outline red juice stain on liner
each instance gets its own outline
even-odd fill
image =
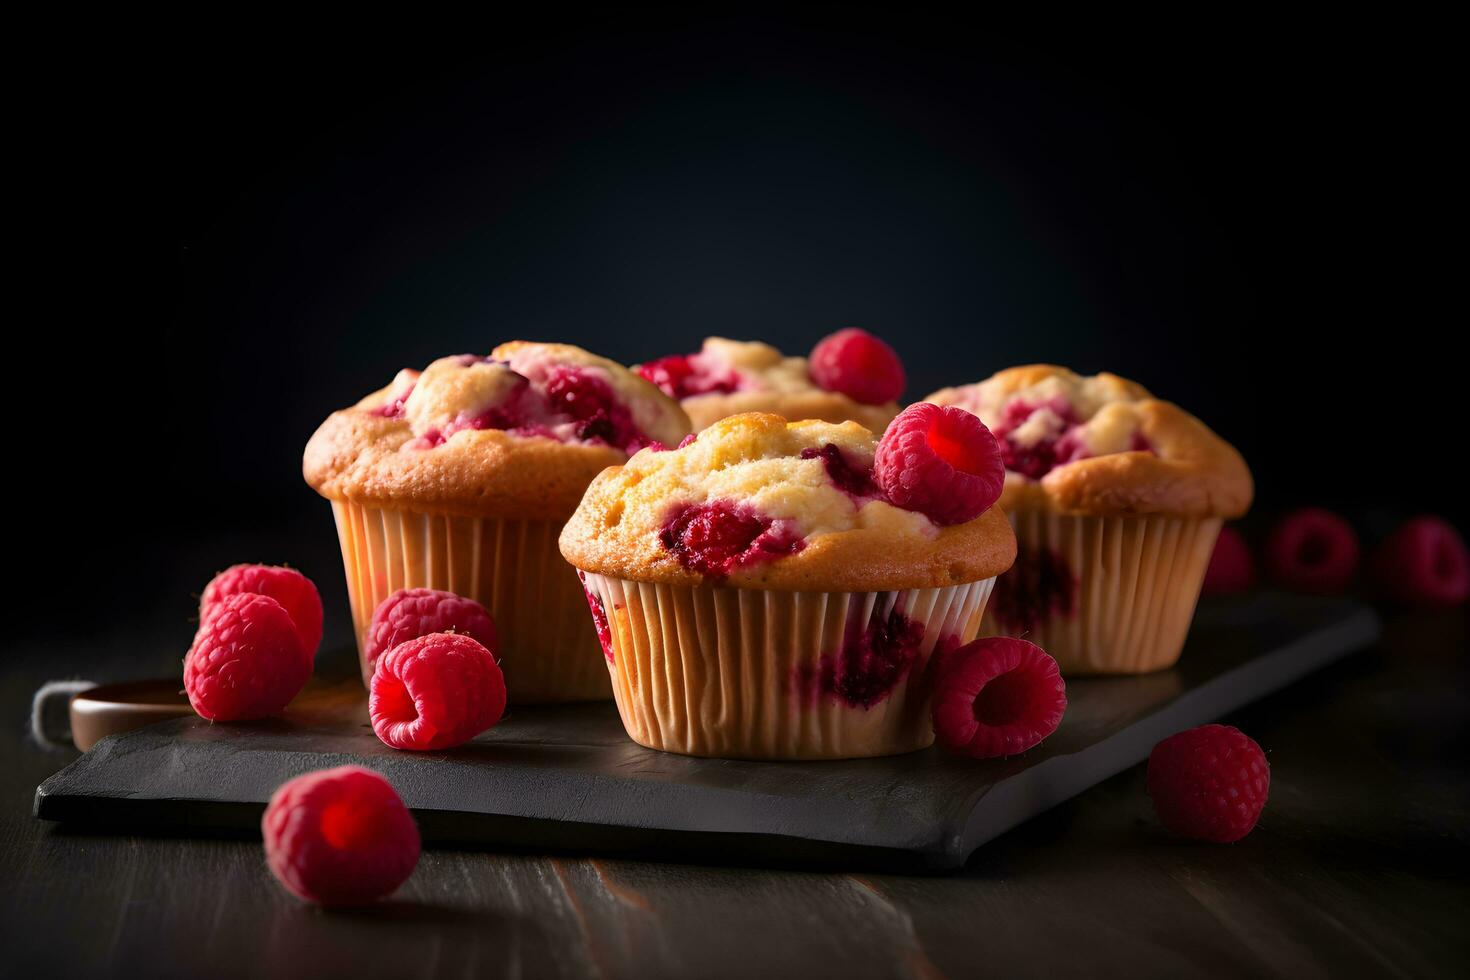
[[[1070,617],[1075,614],[1077,582],[1064,556],[1049,549],[1021,549],[1012,568],[997,578],[989,606],[998,622],[1007,632],[1024,633],[1033,630],[1054,616]]]
[[[610,626],[604,603],[600,595],[587,587],[585,573],[579,570],[577,574],[582,586],[594,621],[594,625],[607,662],[614,663],[614,657]]]
[[[884,701],[915,664],[925,632],[924,625],[905,616],[896,606],[885,616],[880,611],[885,597],[880,595],[872,620],[864,625],[861,619],[862,604],[855,601],[850,606],[842,647],[834,653],[823,654],[815,666],[803,665],[796,668],[793,677],[794,689],[808,700],[831,699],[855,708],[868,709]]]

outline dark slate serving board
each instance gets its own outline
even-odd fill
[[[1068,682],[1069,707],[1059,732],[1039,747],[1015,759],[983,762],[953,758],[936,749],[879,760],[781,763],[699,759],[647,750],[627,740],[612,704],[520,709],[469,745],[447,753],[399,753],[378,742],[368,725],[363,690],[356,680],[308,691],[282,719],[246,725],[213,725],[196,718],[174,720],[106,739],[36,790],[37,816],[87,828],[177,832],[254,831],[272,790],[288,777],[319,768],[356,761],[386,774],[415,812],[426,841],[582,851],[713,854],[747,861],[874,860],[952,868],[993,837],[1137,762],[1165,735],[1213,720],[1375,640],[1381,627],[1373,610],[1349,601],[1265,594],[1203,603],[1178,668],[1130,678],[1079,678]]]

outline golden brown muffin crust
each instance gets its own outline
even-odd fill
[[[628,456],[618,448],[591,442],[566,441],[496,429],[462,429],[432,448],[418,448],[428,428],[461,400],[496,389],[500,382],[450,375],[437,393],[424,390],[420,380],[452,358],[445,358],[422,373],[403,371],[393,384],[328,417],[309,440],[302,460],[305,480],[324,497],[399,507],[424,513],[523,519],[563,519],[574,510],[589,482],[606,467],[623,462]],[[686,416],[672,399],[622,366],[569,345],[515,342],[497,347],[491,358],[502,361],[546,362],[595,369],[650,437],[676,442],[691,430]],[[419,399],[397,416],[384,416],[383,407],[412,389]],[[446,403],[440,416],[424,414]]]
[[[924,400],[943,405],[957,405],[977,414],[994,430],[1010,399],[1064,391],[1098,440],[1111,446],[1124,445],[1136,432],[1152,450],[1102,450],[1098,454],[1057,465],[1037,481],[1010,472],[999,504],[1004,510],[1043,509],[1058,513],[1097,516],[1141,514],[1234,518],[1248,511],[1253,495],[1253,480],[1242,455],[1199,420],[1172,403],[1153,398],[1143,386],[1109,373],[1084,378],[1054,365],[1032,365],[1000,371],[985,382],[937,391]]]
[[[736,567],[722,583],[743,588],[795,591],[883,591],[950,586],[994,577],[1009,568],[1015,556],[1015,535],[997,507],[964,524],[940,528],[918,513],[902,510],[879,498],[856,500],[833,485],[821,458],[800,458],[801,451],[835,444],[853,462],[870,466],[877,439],[854,421],[838,425],[811,420],[792,423],[772,414],[750,413],[722,419],[682,450],[660,453],[641,451],[624,466],[610,467],[595,479],[560,537],[562,554],[581,570],[641,582],[696,585],[712,581],[682,565],[659,537],[678,507],[720,501],[753,506],[764,515],[789,523],[805,543],[796,553]]]

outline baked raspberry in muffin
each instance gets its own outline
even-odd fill
[[[1142,386],[1109,373],[1085,378],[1058,366],[1035,365],[1004,370],[982,382],[935,392],[927,400],[936,404],[958,406],[976,414],[996,435],[1008,473],[1000,505],[1010,516],[1019,542],[1016,564],[998,581],[983,632],[1025,637],[1048,651],[1067,673],[1139,673],[1170,667],[1179,657],[1222,521],[1245,513],[1254,494],[1250,472],[1239,453],[1197,419],[1171,403],[1155,399]]]
[[[695,755],[778,759],[862,757],[910,751],[931,744],[929,660],[934,651],[973,640],[995,577],[1010,566],[1014,552],[1013,532],[993,503],[1003,481],[991,436],[980,425],[928,447],[913,431],[954,420],[916,420],[907,445],[895,448],[875,471],[879,441],[863,426],[750,413],[724,418],[675,451],[645,450],[596,478],[561,536],[561,552],[583,575],[594,617],[605,625],[608,666],[621,716],[631,738],[646,746]],[[939,498],[915,496],[900,508],[883,489],[920,471],[944,491],[945,509],[939,521],[924,513]],[[966,498],[963,512],[952,503],[956,495]]]
[[[674,401],[628,369],[572,345],[517,342],[500,345],[489,356],[461,355],[438,359],[422,371],[402,370],[391,385],[330,416],[310,439],[303,458],[306,481],[332,502],[337,521],[360,651],[377,604],[398,589],[443,589],[478,601],[492,613],[501,639],[500,652],[512,702],[598,699],[610,695],[598,638],[580,608],[585,599],[576,577],[557,552],[557,536],[595,474],[650,444],[677,444],[690,430],[687,417]],[[372,666],[363,659],[365,682]]]
[[[634,370],[680,401],[697,432],[728,416],[745,412],[770,412],[795,420],[812,418],[832,422],[855,421],[880,434],[899,409],[896,399],[901,392],[904,379],[899,365],[896,394],[888,395],[883,386],[892,387],[888,377],[874,377],[875,384],[844,384],[835,373],[814,372],[807,357],[786,356],[769,344],[709,337],[699,352],[687,355],[677,354],[636,366]],[[894,354],[890,362],[853,358],[854,370],[871,375],[890,374],[898,359]],[[870,399],[873,391],[888,396],[876,404],[862,402],[843,392],[844,387]],[[815,380],[819,374],[830,388]]]

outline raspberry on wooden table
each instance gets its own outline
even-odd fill
[[[997,441],[979,418],[963,409],[920,403],[908,407],[892,421],[880,440],[875,453],[874,477],[893,505],[925,514],[937,524],[960,524],[977,517],[997,501],[1004,487],[1005,471]]]
[[[1406,604],[1446,608],[1458,605],[1470,598],[1470,554],[1463,539],[1452,525],[1437,517],[1421,516],[1405,522],[1383,541],[1374,557],[1374,571],[1384,592],[1390,597]]]
[[[1202,593],[1208,595],[1227,595],[1243,593],[1251,589],[1255,581],[1255,566],[1249,547],[1243,536],[1235,528],[1227,526],[1221,529],[1209,562],[1202,585]]]
[[[1157,744],[1150,755],[1147,772],[1147,788],[1163,826],[1180,836],[1220,843],[1236,842],[1254,829],[1269,794],[1270,766],[1258,744],[1236,728],[1212,723],[1173,735]]]
[[[951,751],[977,758],[996,758],[1018,754],[1035,746],[1057,729],[1067,706],[1065,685],[1055,660],[1033,643],[1015,638],[991,637],[979,639],[946,653],[937,677],[932,717],[938,741]]]
[[[506,704],[506,688],[502,670],[489,650],[469,636],[453,633],[434,633],[397,645],[378,658],[371,683],[369,711],[374,731],[386,745],[405,750],[440,750],[460,745],[499,722]]]
[[[200,599],[199,619],[202,624],[226,596],[243,593],[251,593],[269,596],[281,604],[290,616],[300,635],[303,649],[309,658],[314,658],[321,641],[323,629],[323,608],[319,594],[313,582],[297,570],[288,567],[257,564],[237,564],[219,573],[208,583]]]
[[[843,394],[862,404],[879,405],[893,401],[901,395],[906,384],[906,377],[902,362],[892,347],[872,334],[858,328],[846,328],[829,335],[815,346],[809,358],[809,372],[813,381],[822,388]]]
[[[184,685],[192,706],[200,716],[213,721],[232,721],[256,719],[280,712],[298,694],[311,674],[312,660],[304,654],[297,626],[282,605],[268,596],[239,592],[220,599],[200,627],[184,662]]]
[[[478,602],[451,592],[424,588],[396,590],[380,602],[374,611],[364,643],[364,657],[370,665],[383,653],[404,642],[433,633],[454,632],[472,637],[493,654],[498,653],[498,637],[496,627],[490,613]]]
[[[391,784],[379,774],[359,766],[345,766],[308,773],[283,783],[274,793],[261,822],[268,867],[284,887],[303,900],[327,906],[361,905],[391,894],[411,875],[420,855],[420,836],[413,818]]]
[[[1272,530],[1266,543],[1265,556],[1273,576],[1280,585],[1296,591],[1324,594],[1341,592],[1351,584],[1359,563],[1359,540],[1351,525],[1340,516],[1323,508],[1311,507],[1295,511],[1281,518]]]

